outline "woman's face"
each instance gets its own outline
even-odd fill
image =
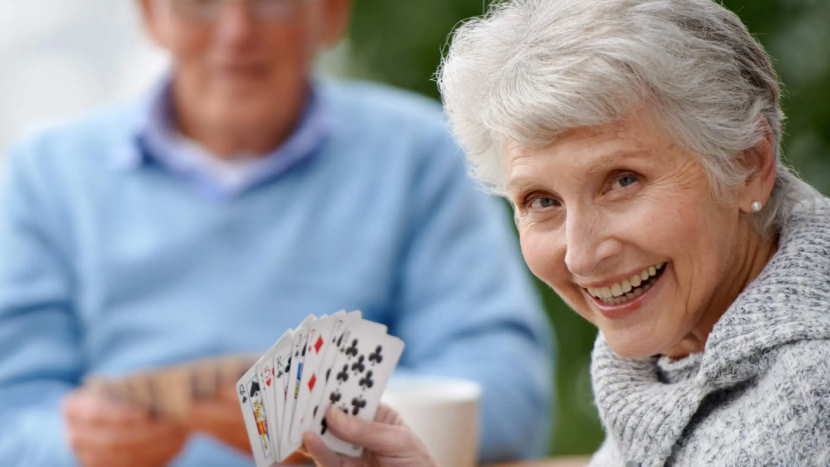
[[[615,352],[626,357],[642,357],[658,354],[681,356],[700,349],[710,329],[743,287],[748,267],[745,251],[751,229],[735,203],[714,200],[707,177],[696,156],[671,139],[645,112],[637,112],[615,124],[571,130],[544,149],[526,150],[516,147],[508,149],[508,195],[513,205],[523,254],[532,272],[556,291],[576,311],[599,328]]]

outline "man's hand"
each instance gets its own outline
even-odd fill
[[[435,467],[435,463],[424,445],[417,437],[403,422],[400,416],[388,406],[381,405],[378,410],[374,422],[369,422],[347,415],[335,408],[330,408],[326,414],[327,425],[333,434],[340,439],[364,447],[364,455],[360,458],[353,458],[339,455],[329,449],[319,437],[312,433],[304,433],[304,447],[319,467]]]
[[[233,385],[218,391],[217,395],[211,398],[195,402],[192,408],[188,423],[188,428],[193,431],[199,431],[209,435],[219,441],[249,455],[252,455],[251,448],[239,403]],[[308,458],[300,453],[296,453],[282,462],[286,464],[304,462]]]
[[[252,454],[243,417],[237,397],[233,386],[229,386],[218,391],[216,395],[211,398],[194,402],[188,422],[189,429],[193,431],[199,431],[209,435],[221,442],[249,455]]]
[[[68,441],[78,460],[85,467],[138,465],[147,466],[165,466],[181,451],[188,437],[188,432],[184,427],[172,422],[155,419],[143,409],[114,401],[81,387],[65,396],[62,405],[62,412],[67,425]]]

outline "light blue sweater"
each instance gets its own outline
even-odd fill
[[[368,319],[384,322],[408,344],[400,365],[406,370],[471,378],[484,384],[482,456],[487,460],[543,454],[550,420],[552,351],[547,324],[534,297],[500,205],[479,193],[466,177],[462,156],[448,135],[436,104],[398,91],[363,84],[323,85],[319,94],[331,116],[330,134],[312,155],[272,179],[229,198],[209,197],[191,182],[147,158],[137,165],[122,165],[124,151],[137,150],[133,134],[147,107],[141,103],[107,110],[39,134],[10,151],[0,207],[0,465],[56,466],[73,464],[58,408],[61,397],[89,373],[118,374],[210,355],[263,351],[288,327],[296,326],[305,315],[330,313],[342,308],[362,309]],[[203,437],[195,437],[175,465],[245,465],[251,461]]]

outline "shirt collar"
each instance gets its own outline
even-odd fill
[[[129,142],[117,155],[115,162],[116,166],[126,170],[137,169],[149,163],[157,163],[176,172],[176,167],[170,165],[169,151],[176,151],[182,146],[175,141],[178,136],[172,121],[173,117],[171,101],[172,76],[168,74],[151,88],[140,102],[135,126],[129,135]],[[310,89],[309,98],[295,130],[280,145],[257,161],[257,170],[244,185],[233,191],[239,191],[274,177],[313,155],[329,134],[333,125],[331,113],[320,83],[312,80],[309,85]]]

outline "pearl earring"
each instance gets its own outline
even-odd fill
[[[751,210],[753,213],[757,213],[758,212],[762,209],[763,205],[760,201],[754,201],[751,205]]]

